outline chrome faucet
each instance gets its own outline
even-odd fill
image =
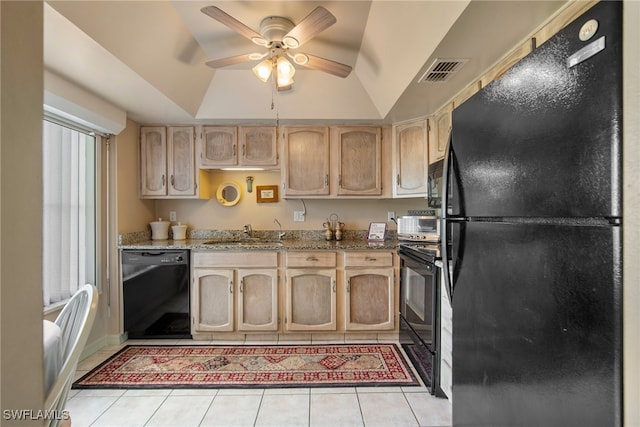
[[[278,234],[278,240],[280,240],[285,236],[285,232],[282,232],[282,227],[280,222],[275,217],[274,222],[278,224],[280,230]]]
[[[244,235],[250,237],[248,238],[253,238],[253,232],[252,228],[250,224],[245,224],[243,227],[243,233]]]

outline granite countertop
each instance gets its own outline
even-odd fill
[[[191,238],[184,240],[147,240],[119,245],[120,249],[156,250],[161,249],[167,250],[174,249],[186,249],[200,251],[229,250],[239,251],[254,250],[397,250],[398,243],[396,239],[386,240],[382,242],[369,242],[365,239],[347,239],[339,241],[333,240],[329,241],[317,239],[284,239],[280,241],[274,240],[253,239],[239,240],[195,239]]]
[[[398,246],[395,230],[388,231],[384,242],[367,242],[368,230],[346,230],[343,235],[343,239],[339,241],[333,240],[327,241],[323,230],[284,230],[284,238],[278,239],[279,232],[272,230],[255,230],[250,238],[240,230],[192,230],[188,231],[186,240],[173,240],[170,232],[168,240],[151,240],[151,234],[149,230],[141,232],[127,233],[119,236],[118,249],[149,250],[175,250],[184,249],[200,251],[229,250],[239,251],[258,250],[396,250]]]

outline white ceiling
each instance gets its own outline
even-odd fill
[[[278,118],[285,122],[390,123],[431,114],[503,56],[512,47],[526,38],[563,5],[565,1],[520,0],[472,1],[465,0],[359,1],[56,1],[45,4],[44,29],[45,65],[47,69],[106,100],[127,112],[128,117],[140,123],[268,123]],[[346,79],[298,66],[293,91],[274,92],[272,85],[260,82],[250,70],[254,62],[214,70],[203,64],[208,60],[261,51],[260,47],[199,11],[207,5],[215,5],[256,31],[264,17],[274,15],[286,17],[297,23],[320,4],[336,15],[338,22],[296,50],[351,65],[353,70]],[[468,62],[450,81],[443,83],[416,83],[435,58],[469,58]]]

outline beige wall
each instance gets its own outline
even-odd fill
[[[115,138],[114,150],[116,154],[115,158],[117,194],[117,229],[119,233],[133,232],[142,230],[146,227],[148,222],[155,214],[155,202],[151,200],[140,200],[138,194],[138,153],[139,125],[128,119],[126,128]]]
[[[21,2],[1,1],[0,6],[0,86],[1,90],[0,119],[0,268],[0,365],[1,369],[0,400],[1,409],[41,409],[43,404],[42,293],[41,229],[42,219],[42,154],[43,46],[43,5],[41,1]],[[2,419],[2,425],[41,425],[36,421],[12,421]]]
[[[277,230],[274,218],[278,219],[284,230],[322,230],[322,224],[333,213],[337,214],[348,230],[366,230],[371,222],[386,222],[388,210],[393,210],[399,215],[406,214],[408,209],[427,209],[425,199],[387,199],[373,200],[361,199],[335,200],[303,199],[307,214],[305,222],[293,222],[294,211],[304,210],[302,201],[295,199],[284,199],[280,197],[277,203],[257,203],[256,186],[267,185],[280,185],[280,171],[210,171],[209,177],[212,188],[216,190],[221,183],[231,180],[235,182],[241,187],[242,195],[238,204],[230,207],[221,205],[215,198],[204,200],[158,200],[155,216],[168,220],[170,211],[176,211],[178,221],[188,224],[189,229],[241,229],[243,224],[250,223],[255,230]],[[253,193],[247,193],[246,176],[253,176]],[[395,229],[395,223],[389,222],[389,229]]]

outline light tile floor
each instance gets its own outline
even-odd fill
[[[375,427],[430,427],[451,425],[451,400],[434,397],[423,387],[347,387],[343,388],[305,388],[269,389],[257,388],[235,389],[165,389],[131,390],[98,389],[72,390],[67,405],[73,427],[96,426],[173,426],[178,427],[201,426],[310,427],[343,427],[352,426]],[[77,379],[127,344],[213,344],[209,342],[182,340],[163,340],[159,341],[129,341],[119,346],[105,348],[80,362],[76,375]],[[302,345],[309,342],[297,342]]]

